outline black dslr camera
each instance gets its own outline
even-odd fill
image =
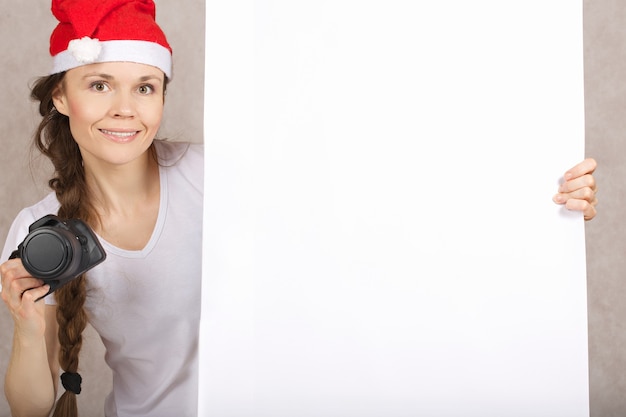
[[[107,256],[96,236],[86,223],[77,219],[63,221],[55,215],[47,215],[30,225],[28,234],[24,240],[12,254],[9,259],[20,258],[26,270],[34,277],[41,279],[50,286],[49,294],[103,261]]]

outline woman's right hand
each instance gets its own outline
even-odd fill
[[[16,335],[27,338],[33,337],[38,338],[43,337],[45,330],[45,304],[44,300],[40,298],[46,295],[49,290],[49,285],[45,285],[42,280],[33,277],[24,269],[21,259],[13,259],[3,263],[0,267],[0,275],[2,287],[1,297],[9,309],[15,323],[15,329]]]

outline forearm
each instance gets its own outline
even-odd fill
[[[16,333],[13,340],[13,348],[5,379],[5,394],[11,409],[13,417],[28,416],[38,416],[47,417],[54,404],[55,398],[55,386],[49,365],[45,337],[39,340],[29,341],[20,340]]]

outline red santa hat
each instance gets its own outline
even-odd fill
[[[52,0],[52,14],[60,21],[50,37],[50,53],[53,58],[53,67],[52,74],[61,72],[87,64],[105,62],[135,62],[154,66],[162,70],[168,78],[172,79],[172,51],[163,32],[155,22],[155,6],[153,0]]]

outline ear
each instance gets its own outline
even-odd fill
[[[64,93],[61,85],[57,85],[54,90],[52,95],[52,99],[54,106],[58,112],[66,116],[69,116],[67,101],[66,97]]]

